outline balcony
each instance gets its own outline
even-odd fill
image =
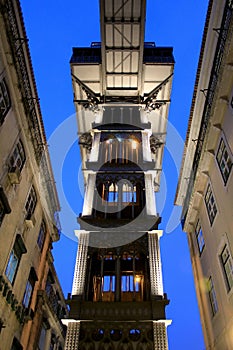
[[[65,318],[66,313],[64,309],[60,303],[58,297],[54,291],[53,288],[48,289],[47,287],[46,290],[38,290],[37,294],[38,296],[38,298],[42,298],[43,299],[43,303],[47,309],[50,314],[51,312],[52,317],[53,317],[57,320],[58,320],[61,327],[62,333],[63,331],[63,324],[61,323],[61,319],[64,318]]]
[[[83,302],[75,300],[75,296],[73,299],[68,302],[70,306],[70,318],[82,320],[92,320],[115,321],[113,320],[130,321],[157,320],[166,318],[165,313],[165,306],[170,302],[166,298],[162,298],[162,297],[157,300],[141,302],[126,302],[128,301],[122,302]]]

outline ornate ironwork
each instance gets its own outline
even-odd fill
[[[86,94],[87,98],[86,100],[78,101],[77,102],[83,105],[84,108],[87,109],[94,111],[92,112],[96,112],[99,110],[98,105],[100,102],[101,101],[97,98],[97,94],[94,92],[85,84],[73,74],[72,75],[72,76],[75,81],[80,87],[84,92]]]
[[[148,232],[148,244],[149,254],[150,272],[151,292],[152,296],[161,295],[163,295],[162,271],[161,266],[160,248],[159,243],[159,234],[156,232],[151,231],[153,232]]]
[[[150,148],[152,153],[155,154],[156,154],[158,150],[164,143],[163,141],[162,141],[158,138],[153,135],[151,135],[150,138]]]
[[[86,148],[88,152],[90,152],[92,148],[92,136],[90,132],[85,132],[87,133],[83,133],[79,138],[79,142],[78,140],[79,145],[81,145],[85,148]]]
[[[157,97],[159,93],[162,89],[168,82],[173,75],[173,73],[172,73],[162,82],[152,90],[149,94],[144,97],[146,97],[144,101],[141,102],[144,104],[145,104],[145,110],[149,112],[153,110],[160,109],[160,107],[170,101],[166,100],[157,100]]]

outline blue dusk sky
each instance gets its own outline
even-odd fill
[[[54,262],[65,296],[71,291],[77,244],[74,234],[74,230],[79,228],[76,219],[82,210],[83,194],[80,153],[77,141],[77,131],[69,61],[72,54],[72,46],[89,47],[92,41],[100,41],[99,2],[95,0],[84,1],[78,0],[20,0],[23,12],[42,112],[57,187],[61,205],[61,212],[60,216],[62,228],[61,240],[53,245]],[[157,197],[157,205],[162,221],[159,228],[164,230],[164,234],[161,240],[161,249],[164,285],[164,290],[168,295],[170,302],[166,310],[167,318],[172,320],[172,324],[168,328],[169,350],[205,350],[194,286],[186,234],[182,232],[179,220],[181,210],[173,205],[186,132],[201,42],[208,2],[207,0],[162,0],[147,0],[145,41],[154,41],[157,46],[170,46],[174,47],[175,66],[169,118],[167,142],[163,162],[163,169],[160,193]]]

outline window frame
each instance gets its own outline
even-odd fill
[[[4,205],[2,200],[0,197],[0,228],[1,226],[3,221],[6,214]]]
[[[13,169],[18,168],[20,171],[21,172],[26,161],[26,155],[23,143],[21,139],[19,139],[17,143],[16,143],[12,152],[9,159],[9,171],[11,171]]]
[[[35,267],[31,267],[28,279],[26,283],[26,285],[23,298],[22,303],[24,307],[29,308],[29,306],[30,306],[33,293],[36,281],[38,280],[36,272],[34,268]]]
[[[43,350],[45,345],[46,340],[46,336],[47,332],[50,328],[50,326],[48,321],[44,316],[41,324],[40,333],[37,346],[38,346],[38,350]]]
[[[232,290],[233,290],[233,260],[231,252],[227,243],[226,243],[221,250],[219,257],[222,270],[226,286],[227,292],[229,292]],[[226,267],[226,266],[230,261],[230,266],[229,270],[230,270],[232,274],[229,278],[228,273]],[[229,250],[228,251],[228,255],[226,259],[227,260],[223,259],[223,254],[225,249]]]
[[[15,240],[14,244],[10,252],[10,254],[8,258],[7,263],[5,270],[5,275],[11,284],[12,285],[14,284],[19,266],[21,259],[22,255],[26,253],[27,251],[26,247],[25,247],[24,243],[20,234],[17,234]],[[11,259],[15,257],[17,259],[17,263],[14,267],[13,274],[10,273],[11,269],[12,271],[12,265],[11,267],[12,262]]]
[[[218,212],[218,210],[215,197],[213,193],[212,187],[211,187],[210,183],[209,183],[206,190],[204,199],[206,208],[210,223],[211,227],[213,225],[215,218]],[[212,213],[213,211],[213,215]]]
[[[37,246],[39,247],[40,251],[42,251],[44,246],[46,235],[46,225],[44,220],[42,220],[40,228],[37,239]],[[43,231],[43,235],[42,233]]]
[[[233,162],[232,161],[231,153],[227,145],[227,144],[223,138],[224,137],[221,137],[216,155],[216,161],[218,165],[219,170],[221,174],[222,179],[224,183],[224,185],[226,185],[231,174],[232,166]],[[224,157],[224,154],[226,151],[227,157],[227,161]],[[225,176],[225,171],[227,168],[227,176]],[[228,163],[229,159],[230,161],[230,166]],[[222,163],[225,166],[223,167],[222,168]]]
[[[23,350],[23,347],[19,341],[16,337],[14,337],[12,342],[11,349],[12,350]]]
[[[103,288],[103,293],[114,292],[116,291],[116,276],[112,274],[108,274],[103,276],[103,285],[102,290]]]
[[[37,195],[34,186],[32,185],[27,197],[25,204],[25,218],[26,220],[30,220],[35,210],[37,202]]]
[[[197,243],[199,254],[201,256],[203,251],[205,247],[205,242],[203,233],[202,228],[200,222],[200,220],[198,220],[195,228],[195,235]]]
[[[9,111],[11,107],[11,100],[7,83],[5,77],[0,81],[0,126],[2,125],[5,119],[5,118]]]
[[[208,292],[209,300],[211,308],[213,318],[217,313],[218,311],[218,304],[217,300],[216,293],[213,282],[212,276],[210,276],[207,283],[208,283]]]
[[[11,213],[11,209],[7,198],[3,188],[0,185],[0,228],[2,224],[5,216],[6,214],[10,214]]]
[[[20,257],[16,252],[14,248],[15,247],[13,247],[10,253],[5,271],[5,274],[10,283],[13,285],[15,280],[19,265],[20,261]]]
[[[33,290],[34,286],[32,280],[29,278],[27,281],[24,294],[23,298],[22,303],[24,307],[28,308],[31,302],[32,294],[33,294]]]

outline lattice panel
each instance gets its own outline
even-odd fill
[[[159,246],[159,242],[158,233],[156,232],[149,232],[148,234],[149,254],[150,272],[151,286],[151,294],[154,295],[163,295],[162,273],[161,266],[160,250]]]
[[[154,350],[168,350],[167,334],[165,322],[161,322],[153,322],[154,343]]]
[[[85,276],[86,272],[87,260],[87,255],[89,239],[89,232],[80,232],[78,235],[79,241],[78,246],[78,250],[76,260],[75,270],[74,274],[72,290],[72,295],[82,295],[84,291]]]
[[[79,337],[80,327],[80,323],[79,321],[75,321],[73,322],[69,322],[67,329],[65,345],[64,350],[78,350]]]

